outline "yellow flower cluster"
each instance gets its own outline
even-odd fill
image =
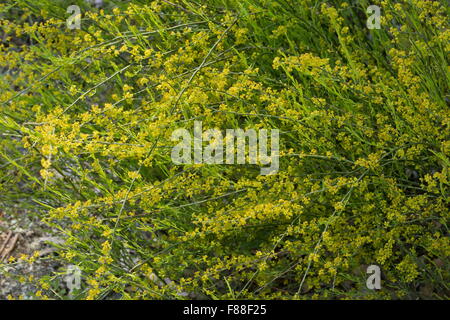
[[[80,297],[88,299],[104,298],[117,294],[123,299],[202,298],[239,299],[398,298],[407,295],[422,298],[416,289],[440,276],[448,282],[449,220],[450,111],[448,97],[449,20],[442,1],[374,1],[383,8],[382,30],[367,30],[359,12],[367,2],[326,1],[319,9],[312,0],[295,1],[295,15],[288,1],[231,1],[228,9],[218,10],[214,0],[198,3],[174,0],[119,4],[117,8],[87,11],[80,30],[65,30],[64,21],[22,6],[24,16],[12,18],[18,12],[9,10],[1,23],[0,68],[5,70],[0,80],[0,181],[1,201],[37,206],[40,218],[65,238],[59,257],[82,268],[83,279]],[[171,132],[178,128],[190,128],[200,119],[205,128],[280,129],[280,169],[277,175],[259,176],[259,165],[175,165],[171,160]],[[380,264],[389,284],[379,291],[366,291],[364,265]],[[58,277],[39,280],[38,298],[54,297],[51,290]],[[20,258],[10,264],[36,261],[40,255]],[[437,296],[447,289],[444,282],[434,286]]]

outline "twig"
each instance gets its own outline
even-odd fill
[[[0,262],[3,262],[4,259],[8,257],[14,248],[19,236],[19,234],[16,234],[12,240],[11,243],[10,247],[4,252],[0,259]]]
[[[4,249],[5,249],[6,245],[11,237],[12,235],[12,231],[9,231],[5,240],[1,248],[0,249],[0,256],[1,256]]]

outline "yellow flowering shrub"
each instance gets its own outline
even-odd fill
[[[448,298],[450,241],[448,235],[449,207],[450,124],[449,91],[449,19],[445,1],[326,1],[316,6],[316,1],[210,0],[199,3],[185,0],[114,3],[106,2],[101,10],[80,1],[82,12],[81,29],[69,30],[66,25],[68,1],[39,1],[27,6],[25,1],[7,1],[0,5],[1,22],[0,63],[0,198],[3,205],[14,204],[33,211],[65,240],[57,258],[82,269],[82,286],[75,297],[85,299],[121,298],[126,299],[349,299],[428,298],[420,288],[432,288],[432,298]],[[174,164],[171,159],[171,133],[178,128],[191,128],[200,119],[204,128],[253,128],[280,129],[280,169],[276,175],[259,176],[259,165]],[[383,274],[381,290],[366,289],[366,267],[372,264],[379,265]],[[366,8],[373,3],[382,7],[381,29],[366,29]],[[35,296],[55,297],[51,288],[61,276],[57,274],[37,281],[41,290]]]

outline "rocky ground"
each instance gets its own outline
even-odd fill
[[[44,225],[23,212],[7,213],[0,208],[0,299],[5,299],[9,297],[27,299],[31,298],[36,291],[36,288],[31,281],[20,282],[18,278],[22,277],[38,279],[45,275],[50,275],[55,271],[61,269],[61,265],[48,259],[49,255],[57,254],[56,249],[49,243],[57,243],[63,240],[51,236]],[[8,262],[10,257],[19,258],[22,254],[31,255],[39,249],[39,256],[36,261],[32,263],[14,262]]]

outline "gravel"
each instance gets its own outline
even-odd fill
[[[6,213],[0,209],[0,250],[6,241],[10,232],[12,233],[3,251],[4,252],[10,248],[13,238],[17,235],[17,240],[12,250],[0,265],[0,299],[6,299],[9,297],[25,299],[31,299],[37,290],[36,286],[32,282],[26,281],[21,283],[18,279],[22,276],[28,278],[32,275],[34,279],[38,279],[46,275],[51,275],[56,271],[61,270],[63,266],[58,263],[47,258],[51,255],[57,254],[57,250],[48,242],[57,243],[63,242],[62,240],[53,236],[45,229],[49,229],[34,218],[22,211],[17,211],[14,213]],[[10,256],[18,258],[23,254],[32,255],[36,250],[40,250],[40,256],[31,264],[26,262],[14,263],[8,263],[7,261]]]

